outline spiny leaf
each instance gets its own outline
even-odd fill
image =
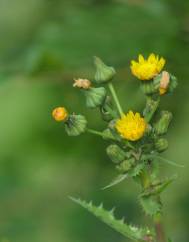
[[[179,164],[175,162],[165,158],[161,156],[156,155],[152,155],[151,158],[156,158],[165,162],[171,165],[182,168],[185,166],[180,164]]]
[[[128,176],[127,172],[126,174],[122,174],[117,176],[116,178],[112,180],[112,182],[106,186],[101,189],[104,190],[116,185],[124,180],[128,177]]]
[[[143,169],[145,165],[145,163],[143,162],[136,165],[136,166],[131,169],[128,173],[130,177],[134,177],[138,176]]]
[[[140,203],[143,209],[146,214],[152,216],[156,214],[156,213],[161,211],[161,207],[162,207],[161,203],[158,201],[157,200],[155,197],[151,196],[144,196],[139,198]]]
[[[146,229],[135,227],[136,226],[127,225],[125,222],[124,224],[124,219],[119,220],[115,218],[114,213],[114,209],[110,211],[105,210],[102,205],[98,206],[93,205],[91,201],[91,203],[89,203],[80,199],[78,199],[71,197],[69,198],[89,211],[94,215],[100,219],[102,221],[118,232],[132,240],[139,242],[144,242],[147,235],[149,235],[149,229],[145,228]]]

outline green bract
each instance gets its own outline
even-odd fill
[[[86,106],[90,108],[94,108],[98,107],[102,105],[106,97],[106,89],[103,87],[100,87],[96,88],[90,88],[86,90],[84,90],[84,93],[86,97]]]

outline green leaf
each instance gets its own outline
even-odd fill
[[[128,173],[130,177],[134,177],[138,176],[145,166],[145,163],[143,162],[136,165],[136,166],[131,169]]]
[[[118,175],[117,177],[113,179],[111,183],[101,189],[103,190],[107,189],[118,184],[124,180],[128,177],[128,174],[126,173],[124,174]]]
[[[134,241],[140,242],[144,242],[146,237],[152,235],[148,228],[140,228],[130,225],[126,224],[124,221],[124,219],[119,220],[115,218],[114,213],[114,209],[113,209],[110,211],[108,211],[104,209],[102,203],[100,206],[96,206],[92,204],[92,202],[87,203],[86,201],[82,201],[81,199],[77,199],[72,197],[69,198],[86,209],[102,221],[118,232],[125,236]]]
[[[165,158],[161,156],[155,155],[151,156],[154,158],[156,158],[165,162],[171,165],[182,168],[185,166],[180,164],[179,164],[175,162]]]
[[[141,196],[139,200],[141,205],[143,208],[145,213],[148,215],[152,216],[161,211],[161,207],[162,207],[161,203],[153,196]]]

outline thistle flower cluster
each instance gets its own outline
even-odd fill
[[[146,97],[146,105],[141,113],[130,110],[124,112],[121,106],[113,85],[116,72],[113,67],[108,66],[97,57],[93,58],[96,69],[94,80],[82,79],[75,79],[73,86],[81,91],[84,95],[87,107],[99,109],[103,121],[107,123],[106,129],[102,131],[97,131],[90,128],[84,115],[76,114],[72,114],[63,107],[58,107],[53,110],[52,115],[56,121],[62,121],[65,125],[65,130],[69,136],[77,136],[85,132],[100,136],[109,143],[106,150],[108,156],[115,165],[118,175],[105,189],[117,184],[127,178],[133,178],[141,187],[141,193],[139,197],[140,204],[147,215],[151,216],[155,224],[155,230],[145,230],[146,234],[142,233],[136,240],[137,228],[132,231],[132,226],[128,226],[126,234],[129,237],[133,237],[135,241],[167,242],[161,233],[159,223],[162,210],[162,203],[160,198],[160,194],[174,178],[159,179],[157,173],[157,169],[160,160],[167,161],[161,155],[168,147],[168,142],[165,136],[168,130],[172,117],[171,112],[165,110],[158,112],[159,102],[164,95],[172,93],[177,85],[176,77],[163,69],[165,65],[165,59],[154,54],[152,54],[146,59],[140,54],[137,61],[132,60],[130,68],[133,75],[139,79],[141,85],[141,89]],[[79,201],[80,204],[84,204],[93,214],[96,208],[91,205],[91,207]],[[119,231],[118,227],[123,225],[115,223],[115,229]],[[104,221],[106,220],[101,213],[100,218]]]

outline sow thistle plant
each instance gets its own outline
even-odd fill
[[[136,226],[131,225],[124,220],[115,218],[113,210],[109,211],[104,208],[102,204],[96,207],[92,202],[87,202],[80,199],[70,198],[75,202],[81,205],[105,223],[129,239],[138,242],[165,242],[172,241],[165,235],[162,223],[162,209],[161,194],[176,177],[172,177],[163,179],[158,176],[159,161],[164,161],[174,165],[175,163],[164,158],[160,155],[168,148],[168,142],[165,137],[172,119],[172,113],[166,110],[158,111],[160,101],[164,96],[172,93],[177,85],[176,77],[163,69],[165,65],[165,59],[154,54],[152,54],[146,59],[140,54],[137,61],[131,61],[131,71],[134,76],[140,80],[141,89],[146,97],[146,104],[142,113],[136,112],[129,110],[126,112],[122,109],[113,85],[113,80],[116,74],[115,69],[106,65],[97,57],[93,58],[96,69],[95,77],[93,81],[86,79],[75,79],[73,86],[81,91],[84,95],[87,108],[98,108],[103,119],[107,124],[106,130],[101,131],[97,131],[90,128],[89,127],[85,116],[67,111],[65,107],[58,107],[53,110],[52,115],[56,121],[63,122],[66,133],[70,136],[78,136],[85,132],[100,136],[108,143],[106,151],[107,155],[114,164],[118,174],[109,185],[107,185],[104,189],[110,188],[126,179],[131,178],[140,185],[141,189],[139,196],[139,200],[145,214],[151,218],[153,226],[149,228]]]

